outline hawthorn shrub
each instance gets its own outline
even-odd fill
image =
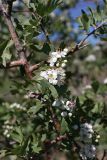
[[[0,123],[1,127],[0,132],[0,159],[21,160],[45,160],[66,159],[97,160],[106,158],[107,138],[107,128],[106,124],[107,120],[106,97],[107,93],[107,82],[106,75],[107,59],[106,55],[107,49],[106,45],[107,35],[107,21],[106,17],[107,13],[107,1],[105,0],[101,2],[96,1],[96,7],[94,10],[88,6],[86,11],[81,9],[81,14],[76,20],[70,14],[70,8],[74,7],[78,2],[73,1],[47,0],[33,0],[29,1],[9,0],[2,0],[0,3],[0,30],[1,34],[0,39],[0,66],[1,70],[0,89]],[[96,39],[101,41],[96,45],[92,44]],[[75,28],[76,24],[78,27],[77,31]],[[92,36],[92,40],[87,40]],[[102,154],[98,154],[100,150]]]

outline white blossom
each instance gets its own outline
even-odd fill
[[[80,156],[81,156],[83,160],[91,159],[95,158],[96,154],[96,149],[94,145],[89,144],[85,144],[82,148],[81,146],[80,152]]]
[[[96,56],[92,54],[88,56],[87,56],[85,60],[85,61],[90,62],[95,62],[96,60]]]
[[[71,117],[72,117],[72,113],[68,113],[68,116]]]
[[[13,126],[5,121],[3,127],[2,125],[4,132],[3,130],[3,135],[8,138],[10,137],[10,133],[12,129],[13,131]],[[6,123],[5,124],[5,122],[6,122]]]
[[[65,52],[67,53],[68,52],[68,48],[65,48],[64,51]]]
[[[61,116],[64,117],[68,116],[67,115],[67,112],[61,112]]]
[[[75,106],[75,102],[69,101],[67,101],[65,105],[64,106],[64,107],[66,110],[71,111],[73,110]]]
[[[91,124],[87,123],[83,123],[85,124],[81,124],[80,127],[80,137],[82,141],[87,141],[85,140],[91,139],[94,132]]]
[[[92,89],[92,87],[89,83],[89,85],[87,85],[83,88],[86,89]]]
[[[6,129],[3,134],[6,135],[8,134],[8,130]]]
[[[103,82],[105,84],[107,84],[107,78],[105,78]]]
[[[43,77],[48,80],[48,75],[46,71],[41,71],[40,74],[41,77]]]
[[[40,74],[40,76],[48,80],[49,82],[50,83],[54,85],[59,85],[59,86],[63,84],[64,83],[65,75],[65,71],[61,68],[57,68],[55,69],[49,69],[45,71],[42,71]]]
[[[10,108],[20,108],[20,104],[16,103],[12,103],[10,106]]]
[[[97,139],[101,138],[100,137],[100,135],[97,135]]]
[[[66,58],[64,61],[63,59],[63,63],[67,63],[67,62]]]
[[[61,66],[63,68],[67,67],[66,66],[66,63],[62,63]]]
[[[95,142],[98,143],[100,141],[97,139],[95,139]]]
[[[60,99],[56,99],[53,103],[52,106],[56,106],[57,107],[61,106],[61,102]]]
[[[17,103],[12,103],[10,106],[11,109],[17,109],[25,111],[26,109],[26,108]]]
[[[67,54],[67,52],[65,51],[61,51],[60,53],[60,57],[65,57]]]
[[[65,66],[65,64],[66,62],[63,62],[61,63],[61,58],[65,58],[66,55],[67,55],[68,49],[66,48],[62,51],[51,52],[49,56],[50,57],[48,61],[49,62],[50,67],[52,67],[56,65],[56,66],[59,66],[60,64],[61,63],[61,66]],[[59,63],[59,60],[60,60],[60,63]],[[62,64],[63,63],[63,64]]]

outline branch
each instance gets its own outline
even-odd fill
[[[98,25],[94,30],[87,34],[87,35],[78,45],[78,46],[82,46],[87,39],[92,35],[99,29],[106,24],[107,24],[107,20],[105,20],[105,21]]]
[[[24,67],[26,75],[31,79],[32,75],[31,77],[31,72],[29,70],[29,65],[26,58],[26,51],[23,47],[20,41],[19,40],[18,36],[15,30],[14,26],[12,22],[11,17],[6,11],[4,6],[2,3],[1,7],[4,18],[5,21],[7,25],[12,38],[16,48],[17,52],[18,55],[21,60],[23,60],[24,64]]]
[[[104,160],[104,159],[106,156],[106,150],[104,150],[102,159],[100,160]]]
[[[81,43],[76,44],[74,48],[68,52],[73,53],[87,46],[87,44],[84,45],[84,42],[92,35],[99,29],[103,26],[107,24],[107,20],[106,20],[100,24],[92,31],[88,33],[84,39],[79,42]]]
[[[33,64],[35,65],[30,66],[29,70],[31,71],[29,72],[32,72],[36,70],[41,66],[47,62],[45,61],[43,61],[37,64]]]
[[[2,64],[0,64],[0,69],[4,69],[17,67],[23,65],[25,65],[25,61],[22,60],[24,59],[20,60],[22,59],[14,61],[13,61],[6,64],[6,66],[5,66]]]

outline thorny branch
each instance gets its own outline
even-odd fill
[[[26,58],[26,52],[27,52],[24,48],[20,42],[19,38],[15,30],[13,23],[11,19],[11,15],[9,15],[11,12],[11,10],[9,10],[9,14],[7,10],[6,12],[5,5],[2,3],[1,7],[3,16],[6,23],[8,27],[9,31],[11,35],[11,39],[12,38],[16,48],[18,56],[19,56],[19,58],[22,62],[22,64],[24,67],[26,75],[31,79],[32,75],[31,77],[31,72],[29,70],[29,65]],[[8,8],[10,4],[5,4],[8,5]],[[11,9],[12,7],[12,2],[11,4]],[[16,64],[12,65],[15,66],[16,66]],[[11,68],[11,65],[10,66]]]

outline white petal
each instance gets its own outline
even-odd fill
[[[62,51],[68,52],[68,49],[66,48]]]

